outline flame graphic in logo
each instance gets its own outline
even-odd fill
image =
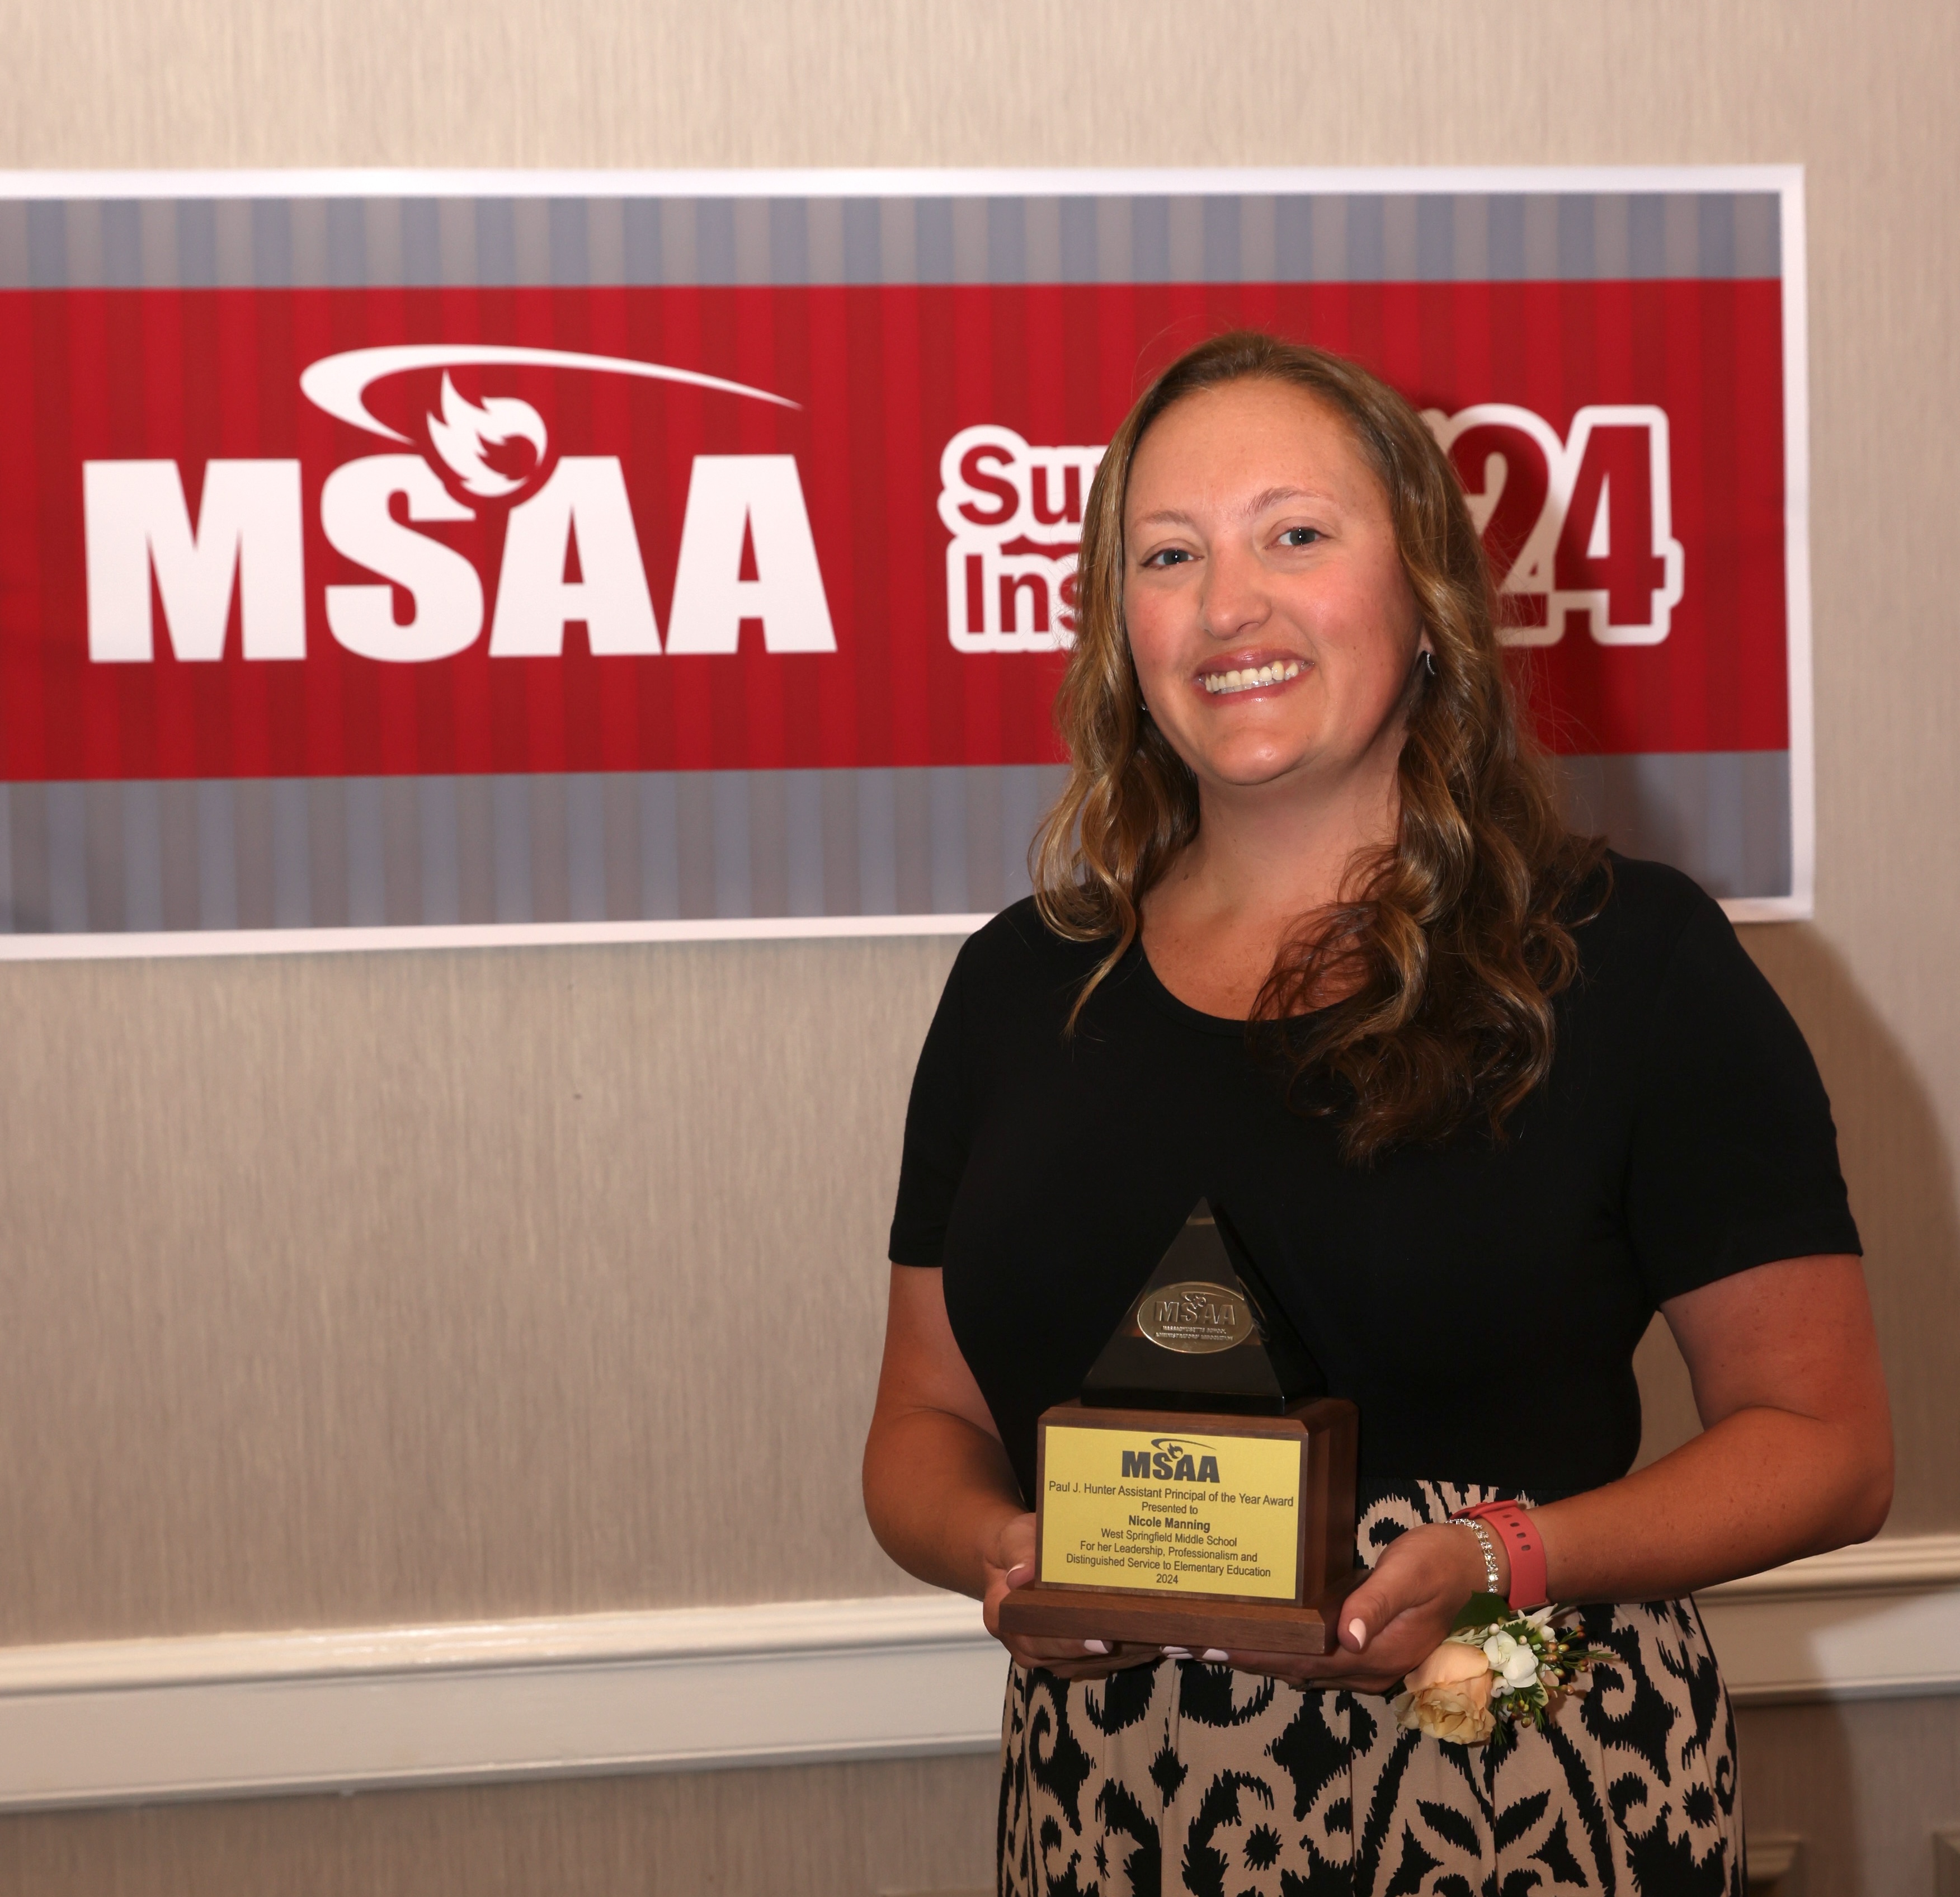
[[[488,396],[479,406],[461,396],[445,371],[441,389],[441,416],[431,413],[427,419],[431,444],[466,492],[482,498],[504,498],[517,492],[543,464],[548,433],[542,417],[530,404],[514,397]],[[485,451],[514,441],[528,443],[533,454],[531,466],[521,474],[510,475],[492,466]]]
[[[396,442],[409,443],[411,438],[371,413],[366,405],[367,390],[375,381],[406,371],[448,366],[533,366],[613,374],[746,397],[796,411],[801,405],[783,396],[687,369],[635,359],[517,345],[445,343],[378,346],[342,352],[315,360],[301,374],[300,387],[308,399],[336,419]]]

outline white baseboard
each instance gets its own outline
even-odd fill
[[[0,1808],[42,1807],[555,1775],[707,1768],[991,1750],[998,1743],[1006,1657],[982,1628],[977,1605],[956,1596],[931,1596],[581,1616],[482,1625],[229,1635],[0,1650]]]
[[[991,1752],[998,1743],[1005,1661],[969,1601],[937,1595],[581,1616],[475,1625],[237,1634],[0,1649],[0,1809],[42,1808],[439,1783]],[[1701,1603],[1732,1695],[1739,1703],[1936,1692],[1960,1689],[1960,1536],[1880,1541],[1706,1592]]]

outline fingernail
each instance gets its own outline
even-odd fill
[[[1033,1572],[1032,1564],[1020,1564],[1008,1569],[1006,1577],[1009,1587],[1013,1587],[1022,1585],[1032,1578]]]
[[[1192,1657],[1189,1650],[1182,1647],[1166,1646],[1160,1648],[1160,1653],[1165,1657],[1186,1659]]]
[[[1363,1620],[1357,1617],[1348,1622],[1348,1631],[1354,1636],[1357,1649],[1366,1646],[1368,1631]]]
[[[1203,1660],[1210,1663],[1223,1663],[1230,1658],[1227,1650],[1214,1648],[1205,1649],[1201,1657]]]
[[[1108,1644],[1103,1641],[1095,1639],[1084,1639],[1083,1644],[1085,1652],[1106,1656],[1110,1650]]]

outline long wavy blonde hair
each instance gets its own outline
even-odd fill
[[[1036,902],[1048,926],[1067,938],[1112,944],[1078,995],[1070,1022],[1138,937],[1141,900],[1198,831],[1197,780],[1144,709],[1124,619],[1125,492],[1139,444],[1154,422],[1180,399],[1230,384],[1260,379],[1305,391],[1341,419],[1388,496],[1400,559],[1434,659],[1412,676],[1398,769],[1400,814],[1394,840],[1350,864],[1348,900],[1303,921],[1282,948],[1252,1010],[1252,1026],[1303,1017],[1285,1039],[1295,1084],[1303,1110],[1338,1114],[1344,1154],[1358,1162],[1399,1142],[1443,1139],[1474,1119],[1495,1135],[1550,1069],[1554,1043],[1552,998],[1576,974],[1575,914],[1581,890],[1603,901],[1602,842],[1570,834],[1560,816],[1551,762],[1521,729],[1497,632],[1496,596],[1486,559],[1452,466],[1405,399],[1352,361],[1255,332],[1234,332],[1194,348],[1158,376],[1116,431],[1090,488],[1080,548],[1076,638],[1056,711],[1071,762],[1068,783],[1036,837],[1032,858]]]

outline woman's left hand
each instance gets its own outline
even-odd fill
[[[1409,1530],[1388,1545],[1371,1572],[1339,1610],[1339,1648],[1322,1656],[1233,1651],[1227,1656],[1234,1668],[1305,1686],[1346,1688],[1379,1693],[1389,1692],[1441,1644],[1470,1596],[1485,1589],[1485,1572],[1478,1538],[1461,1528],[1436,1523]]]

